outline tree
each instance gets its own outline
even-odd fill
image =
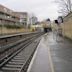
[[[71,4],[71,0],[57,0],[54,2],[59,3],[59,11],[58,12],[62,14],[64,16],[71,12],[71,6],[72,8]]]

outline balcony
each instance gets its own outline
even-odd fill
[[[15,22],[19,22],[19,20],[12,18],[6,17],[8,16],[0,15],[0,19],[2,19],[11,21]]]

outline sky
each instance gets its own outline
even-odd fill
[[[51,18],[49,19],[53,20],[57,18],[59,14],[58,13],[58,5],[53,1],[55,0],[0,0],[0,4],[1,4],[7,7],[8,8],[9,8],[15,11],[20,11],[24,12],[22,11],[27,12],[30,14],[32,14],[32,13],[37,16],[40,21],[44,19]]]

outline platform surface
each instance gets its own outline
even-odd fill
[[[40,42],[35,53],[33,58],[31,62],[27,72],[72,72],[72,41],[71,41],[67,39],[62,38],[57,36],[52,33],[47,33],[49,34],[46,34],[42,37]]]

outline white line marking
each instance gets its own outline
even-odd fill
[[[38,49],[37,47],[37,50],[35,52],[33,57],[31,61],[28,69],[27,72],[30,72],[31,69],[34,61],[36,57]]]
[[[51,71],[52,72],[54,72],[54,67],[51,56],[50,48],[48,48],[48,55],[50,63]]]

